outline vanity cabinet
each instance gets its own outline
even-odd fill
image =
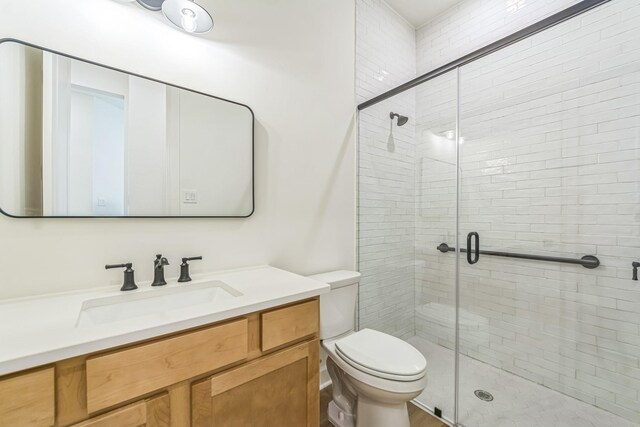
[[[308,300],[250,314],[209,325],[58,362],[53,365],[0,377],[0,424],[4,427],[42,427],[49,426],[100,427],[117,426],[121,427],[254,426],[288,425],[293,426],[318,426],[319,419],[319,299]]]

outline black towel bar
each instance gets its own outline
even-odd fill
[[[537,255],[505,252],[481,250],[478,252],[483,255],[499,256],[504,257],[535,260],[583,265],[584,268],[592,269],[597,268],[600,264],[599,260],[596,256],[590,255],[586,255],[579,259],[575,258],[571,258]],[[443,253],[450,252],[455,252],[457,248],[451,247],[445,243],[441,243],[436,249]],[[466,252],[466,249],[462,248],[460,252]]]

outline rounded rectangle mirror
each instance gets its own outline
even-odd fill
[[[253,141],[254,115],[248,106],[93,63],[14,40],[0,40],[0,208],[3,214],[14,217],[249,217],[254,211]]]

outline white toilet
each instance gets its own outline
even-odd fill
[[[335,427],[410,427],[406,402],[416,397],[423,391],[427,382],[425,358],[418,350],[404,341],[384,333],[366,328],[355,333],[355,311],[360,273],[348,271],[336,271],[312,276],[311,278],[331,285],[331,292],[320,297],[320,337],[323,347],[327,353],[327,367],[333,386],[333,400],[329,405],[328,418]]]

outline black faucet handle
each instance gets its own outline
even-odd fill
[[[105,265],[105,269],[125,268],[124,273],[124,279],[123,284],[120,290],[125,291],[134,290],[138,288],[135,283],[134,276],[134,270],[132,269],[133,263],[122,263],[124,264],[119,264]]]
[[[180,276],[178,280],[178,282],[188,282],[192,280],[189,273],[189,266],[188,262],[191,261],[198,260],[202,260],[203,258],[202,256],[199,256],[195,257],[183,257],[182,260]]]
[[[633,271],[632,280],[638,281],[638,268],[640,268],[640,262],[639,262],[636,261],[632,262]]]
[[[124,263],[122,264],[117,264],[105,265],[105,269],[124,268],[125,268],[128,270],[132,269],[132,263]]]

